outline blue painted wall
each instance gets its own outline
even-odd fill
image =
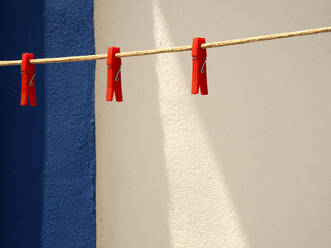
[[[0,247],[8,248],[13,247],[67,247],[95,247],[95,153],[94,108],[94,62],[36,65],[37,107],[19,107],[20,91],[20,66],[0,67],[0,157]],[[53,57],[88,54],[94,54],[93,0],[58,0],[20,1],[2,0],[0,11],[0,60],[19,59],[22,52],[34,52],[36,57]]]

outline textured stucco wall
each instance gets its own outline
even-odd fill
[[[1,156],[0,171],[0,247],[7,248],[31,247],[35,248],[84,247],[95,248],[95,164],[94,107],[94,62],[36,65],[37,108],[19,106],[20,94],[20,67],[0,67],[1,94],[0,105],[0,152]],[[22,52],[34,52],[36,57],[56,57],[72,55],[94,54],[93,5],[93,0],[57,0],[23,1],[15,2],[6,0],[1,2],[1,19],[0,60],[19,59]]]
[[[98,61],[96,69],[97,202],[97,248],[116,247],[227,247],[275,248],[310,247],[326,248],[331,246],[330,186],[331,164],[331,114],[330,34],[296,38],[208,50],[208,79],[210,96],[194,96],[190,95],[191,73],[191,53],[166,54],[122,59],[123,103],[105,102],[106,79],[106,61]],[[96,51],[103,54],[110,45],[120,46],[122,51],[190,44],[193,36],[205,36],[208,41],[214,41],[330,25],[331,2],[327,0],[307,1],[260,1],[256,0],[224,1],[159,0],[149,1],[115,1],[97,0],[95,4],[95,27]]]

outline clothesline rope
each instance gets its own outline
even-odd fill
[[[252,37],[236,39],[231,40],[214,42],[210,43],[205,43],[201,45],[201,48],[209,48],[226,46],[233,45],[255,42],[265,41],[269,40],[293,37],[300,36],[311,35],[321,33],[331,32],[331,26],[326,27],[304,30],[300,31],[288,32],[273,34]],[[103,59],[107,59],[107,53],[103,54],[89,55],[52,58],[32,59],[29,61],[33,64],[61,63],[68,62],[74,62],[89,61]],[[149,55],[153,54],[166,53],[189,51],[193,48],[189,45],[185,46],[166,48],[156,49],[126,52],[117,53],[115,56],[118,57],[127,57]],[[20,65],[22,61],[20,60],[12,60],[10,61],[0,61],[0,66],[9,66]]]

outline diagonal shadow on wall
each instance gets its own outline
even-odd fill
[[[209,96],[192,96],[207,135],[208,142],[217,160],[219,172],[223,175],[238,214],[250,247],[328,247],[330,243],[330,219],[329,215],[330,195],[330,107],[330,76],[329,69],[330,53],[329,48],[330,34],[317,36],[208,50],[208,67]],[[183,41],[188,41],[194,36],[205,36],[209,42],[249,36],[262,33],[273,33],[291,30],[298,30],[313,26],[327,26],[329,17],[323,12],[331,7],[328,1],[321,0],[318,5],[313,6],[307,1],[297,9],[298,0],[289,5],[281,1],[263,4],[244,1],[209,1],[208,4],[200,2],[170,0],[160,1],[174,40],[179,44]],[[181,67],[186,76],[191,74],[191,65],[189,59],[182,58]],[[297,19],[293,21],[293,12]]]
[[[327,92],[329,79],[322,79],[315,85],[314,75],[326,75],[328,62],[319,67],[313,65],[318,63],[313,54],[299,48],[295,39],[256,45],[252,44],[239,47],[208,50],[208,63],[210,95],[206,96],[190,96],[191,66],[191,57],[189,53],[160,56],[156,58],[147,56],[123,59],[123,88],[125,100],[123,104],[104,102],[106,70],[104,62],[97,72],[97,101],[98,183],[98,239],[101,246],[144,247],[168,247],[172,245],[196,247],[218,247],[222,245],[244,247],[312,247],[315,240],[319,242],[319,247],[326,247],[329,242],[327,212],[329,190],[327,178],[329,174],[328,160],[330,111],[324,108],[330,104]],[[277,32],[301,29],[299,24],[293,25],[290,11],[300,4],[287,5],[280,1],[262,4],[257,0],[255,4],[245,1],[182,1],[169,0],[165,1],[149,1],[145,6],[126,2],[114,2],[110,5],[104,5],[106,1],[99,1],[100,21],[96,35],[99,53],[104,52],[111,45],[120,45],[122,51],[146,49],[157,46],[152,39],[161,46],[189,44],[194,36],[206,36],[208,41],[214,41],[248,36],[265,32]],[[320,39],[314,36],[302,44],[318,52],[320,58],[327,60],[325,52],[326,41],[312,45],[311,39]],[[163,14],[165,20],[152,27],[151,7],[157,2],[160,10],[156,15]],[[234,233],[244,234],[247,244],[235,238]],[[229,198],[223,197],[219,185],[229,191]],[[234,215],[238,215],[239,225],[233,225]],[[222,183],[213,183],[219,173]],[[301,11],[313,9],[300,5]],[[192,103],[194,108],[181,108]],[[200,127],[191,121],[201,121]],[[312,74],[303,72],[309,67]],[[206,153],[201,147],[210,148]],[[279,23],[280,16],[286,19]],[[177,95],[176,85],[181,92]],[[184,83],[187,91],[182,92]]]
[[[165,159],[163,151],[163,140],[158,105],[158,88],[156,74],[154,67],[155,57],[151,56],[122,59],[122,77],[123,103],[105,101],[106,79],[106,64],[105,60],[97,61],[96,72],[96,130],[97,154],[97,247],[171,247],[168,223],[168,189],[167,172],[165,168]],[[104,53],[109,46],[120,46],[122,51],[148,48],[154,46],[153,38],[152,1],[146,1],[142,4],[138,2],[124,1],[95,1],[95,36],[97,53]]]

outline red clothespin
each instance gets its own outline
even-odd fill
[[[118,47],[109,47],[108,49],[107,64],[107,86],[106,101],[112,101],[114,92],[115,92],[116,101],[118,102],[122,102],[123,100],[122,96],[121,79],[121,58],[119,58],[115,57],[115,54],[120,52],[120,48]]]
[[[207,75],[206,64],[207,56],[206,49],[201,49],[201,44],[205,43],[205,38],[200,37],[196,37],[193,39],[192,52],[192,86],[191,93],[194,94],[198,94],[199,92],[199,87],[201,95],[206,95],[208,94],[207,81]]]
[[[21,88],[21,101],[20,105],[27,105],[28,99],[29,97],[30,106],[36,106],[36,101],[35,80],[35,65],[30,63],[30,59],[34,59],[34,54],[32,53],[24,53],[23,55],[22,53],[21,74],[22,81]]]

